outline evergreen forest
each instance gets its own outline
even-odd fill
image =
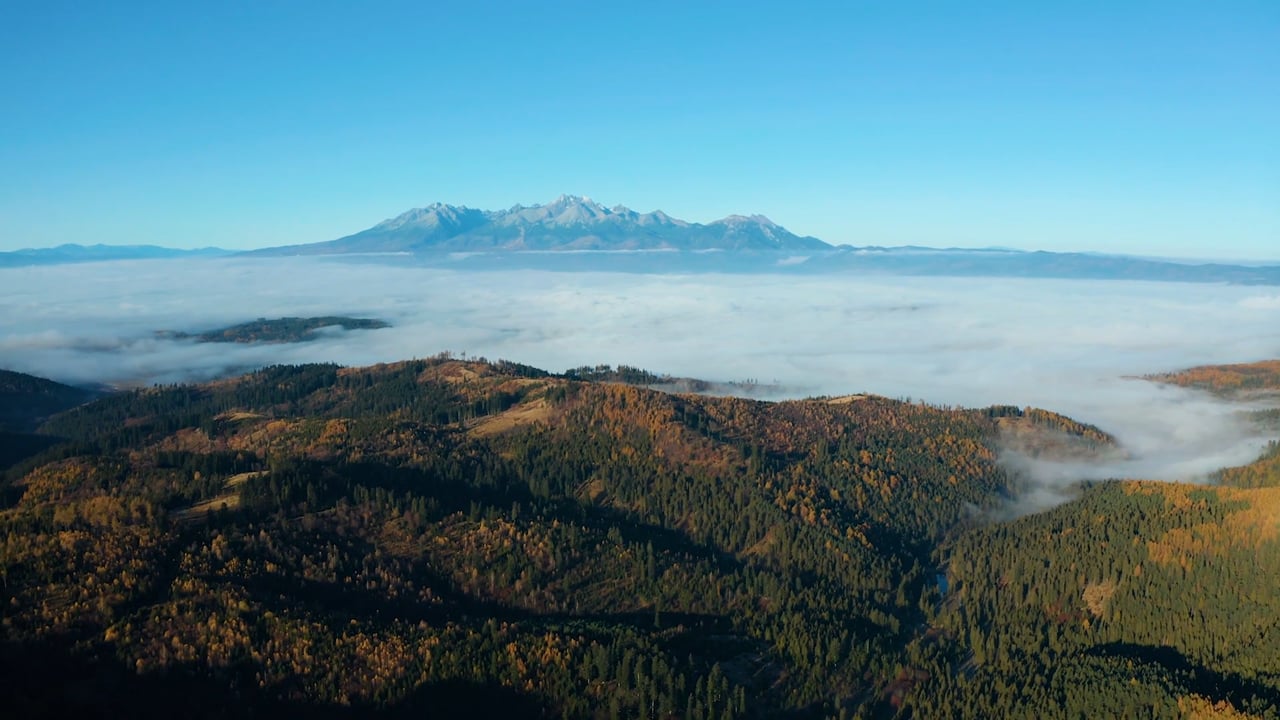
[[[659,376],[634,368],[580,368],[560,376],[517,363],[442,356],[357,369],[330,365],[275,366],[212,383],[158,386],[97,397],[68,395],[57,413],[32,415],[40,440],[6,455],[0,510],[0,665],[6,717],[240,717],[839,718],[1280,718],[1280,448],[1203,486],[1134,478],[1081,484],[1074,500],[1043,512],[1011,519],[1007,510],[1026,482],[1001,459],[1009,451],[1045,457],[1103,457],[1124,451],[1105,430],[1033,407],[955,408],[863,395],[778,402],[662,392],[644,387]],[[1276,377],[1249,375],[1238,386],[1276,389]],[[1236,375],[1197,369],[1187,386]],[[58,395],[32,379],[27,391]]]

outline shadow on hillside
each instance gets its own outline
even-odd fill
[[[163,673],[139,675],[100,647],[98,656],[88,657],[74,653],[69,643],[55,641],[38,643],[0,642],[0,689],[4,698],[4,716],[13,719],[40,718],[113,719],[117,718],[164,719],[179,717],[205,720],[228,718],[305,718],[315,720],[366,718],[545,717],[549,709],[535,699],[499,685],[453,681],[425,684],[413,690],[403,701],[390,705],[330,705],[294,702],[275,697],[271,688],[259,689],[248,666],[219,669],[216,673],[194,666],[179,666]]]
[[[19,432],[12,432],[0,430],[0,473],[30,458],[63,441],[63,438],[39,434]]]
[[[1280,691],[1260,683],[1247,680],[1237,675],[1220,673],[1191,662],[1175,648],[1167,646],[1153,646],[1117,642],[1096,646],[1089,651],[1094,655],[1130,659],[1143,663],[1157,665],[1185,680],[1189,691],[1217,701],[1227,699],[1238,707],[1250,700],[1259,701],[1271,707],[1280,707]]]
[[[426,515],[436,520],[458,512],[476,519],[493,516],[510,517],[515,507],[524,518],[569,520],[602,535],[616,531],[620,541],[634,545],[651,545],[661,560],[705,563],[725,577],[743,573],[752,565],[785,572],[804,586],[823,581],[812,569],[782,566],[776,559],[739,557],[676,529],[664,527],[620,509],[561,497],[538,497],[513,473],[501,467],[481,481],[431,469],[398,466],[367,458],[338,464],[298,463],[291,470],[291,479],[284,479],[284,501],[245,499],[238,510],[210,515],[210,522],[219,527],[255,522],[267,525],[298,522],[301,505],[290,499],[309,495],[319,499],[318,509],[355,498],[357,487],[368,493],[383,492],[387,502],[404,504],[398,510],[409,510],[414,495],[431,503]],[[317,581],[289,575],[260,575],[242,581],[255,599],[274,611],[300,606],[342,623],[354,615],[375,622],[468,622],[479,619],[557,623],[591,622],[655,629],[653,609],[598,614],[528,609],[462,590],[449,574],[421,561],[413,561],[412,573],[418,587],[429,587],[440,603],[426,604],[413,597],[394,598],[352,584]],[[375,540],[359,537],[364,530],[354,527],[348,530],[322,525],[308,532],[314,541],[325,537],[340,545],[354,545],[355,554],[372,555],[379,551]],[[909,538],[888,528],[877,528],[873,540],[885,547],[919,548]],[[707,627],[707,618],[690,615],[683,617],[662,612],[661,627],[682,624],[691,629]],[[861,638],[883,634],[885,630],[862,618],[848,620]],[[271,475],[249,481],[264,486],[273,480]],[[185,531],[196,536],[206,530],[196,525]],[[312,493],[300,489],[309,484],[317,486]]]

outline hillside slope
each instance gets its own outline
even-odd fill
[[[1237,397],[1260,393],[1280,394],[1280,360],[1268,360],[1250,363],[1202,366],[1169,373],[1150,375],[1146,378],[1156,382],[1200,389],[1228,397]]]
[[[315,704],[402,708],[424,687],[502,687],[557,715],[588,716],[611,707],[716,717],[752,712],[873,707],[919,612],[918,599],[933,580],[925,565],[933,539],[975,505],[994,503],[1006,482],[985,442],[986,416],[870,398],[854,403],[779,403],[673,395],[622,385],[564,381],[521,367],[440,359],[355,370],[327,366],[281,367],[206,386],[154,389],[113,396],[55,419],[44,430],[74,439],[12,474],[21,498],[5,513],[6,638],[32,650],[71,647],[70,657],[120,663],[142,677],[190,676],[295,709]],[[65,695],[27,697],[34,707]]]
[[[1280,488],[1240,489],[1149,482],[1114,482],[1097,486],[1078,501],[1035,516],[972,530],[947,550],[951,594],[933,619],[934,639],[920,648],[922,672],[935,680],[907,699],[907,705],[921,717],[1278,717],[1280,710],[1280,592],[1272,580],[1280,575]]]
[[[52,418],[41,430],[71,439],[8,473],[10,506],[0,512],[3,620],[0,624],[0,659],[18,715],[114,710],[133,715],[239,716],[246,707],[281,716],[404,715],[496,711],[546,717],[733,717],[976,714],[1002,695],[996,645],[952,614],[986,606],[979,578],[1007,561],[1034,567],[1052,552],[1014,526],[976,524],[983,508],[998,506],[1017,486],[996,461],[1013,417],[1018,438],[1040,448],[1108,445],[1106,433],[1042,411],[944,409],[868,396],[775,403],[664,393],[626,385],[572,381],[513,363],[462,362],[443,357],[353,370],[329,365],[269,368],[229,381],[119,393]],[[1256,708],[1275,690],[1271,675],[1241,676],[1253,656],[1229,660],[1188,644],[1187,667],[1151,667],[1162,701]],[[1209,512],[1123,526],[1143,543],[1226,519]],[[1068,525],[1088,524],[1105,484],[1057,511]],[[1188,678],[1210,672],[1239,679],[1237,689],[1216,691]],[[1147,642],[1117,621],[1106,642]],[[1020,642],[1017,626],[978,624]],[[973,677],[975,684],[956,691],[947,673]],[[1079,442],[1049,441],[1047,432],[1074,434]],[[1141,598],[1145,580],[1123,579]],[[1265,618],[1241,605],[1241,621]],[[1234,495],[1223,512],[1241,512]],[[940,561],[953,587],[937,578]]]
[[[94,395],[90,391],[27,374],[0,369],[0,430],[15,432],[33,431],[43,420],[54,414],[88,401]]]
[[[55,414],[86,402],[94,396],[93,392],[35,376],[7,370],[0,370],[0,471],[56,443],[56,438],[35,434],[34,430],[45,420]]]

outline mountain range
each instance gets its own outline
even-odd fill
[[[0,252],[0,267],[8,267],[122,260],[165,259],[229,256],[233,251],[212,247],[193,249],[178,249],[152,245],[113,245],[99,244],[87,245],[69,243],[49,248],[29,248],[7,252]]]
[[[503,250],[544,251],[583,250],[605,251],[666,250],[756,250],[801,251],[830,250],[832,246],[816,238],[793,234],[762,215],[734,215],[706,224],[687,222],[658,211],[641,213],[620,205],[609,209],[585,196],[563,195],[549,204],[527,206],[517,205],[507,210],[489,211],[438,203],[408,211],[363,231],[331,241],[263,249],[250,253],[257,255],[310,255],[363,253],[389,253],[445,251],[456,252]]]
[[[0,268],[114,260],[239,256],[268,257],[315,256],[377,262],[380,255],[412,256],[412,263],[461,270],[533,269],[562,272],[601,271],[639,273],[702,272],[815,274],[832,272],[920,276],[1060,278],[1280,285],[1280,264],[1181,261],[1096,253],[1033,252],[1003,248],[947,248],[832,245],[814,237],[796,235],[762,215],[733,215],[705,224],[677,219],[661,211],[641,213],[620,205],[608,208],[584,196],[563,195],[552,202],[492,211],[438,203],[410,210],[354,234],[323,242],[265,248],[240,253],[214,248],[181,250],[149,245],[116,246],[67,244],[52,248],[0,252]]]

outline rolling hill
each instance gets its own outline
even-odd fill
[[[27,432],[35,429],[49,416],[86,402],[95,395],[92,391],[59,383],[51,380],[13,371],[0,369],[0,430]]]
[[[114,394],[54,416],[40,430],[67,440],[9,470],[1,513],[0,670],[9,682],[5,706],[20,716],[84,714],[347,717],[504,712],[519,717],[954,717],[1115,715],[1276,717],[1275,620],[1280,589],[1255,579],[1276,572],[1275,489],[1200,488],[1162,483],[1108,482],[1085,487],[1079,500],[1008,524],[988,519],[1021,485],[998,461],[1005,441],[1042,453],[1096,452],[1115,445],[1104,431],[1042,410],[941,408],[862,395],[774,403],[662,392],[620,383],[572,379],[511,362],[462,361],[446,356],[372,367],[278,366],[210,384],[160,387]],[[626,368],[574,375],[653,379]]]
[[[57,438],[36,434],[35,430],[50,416],[89,401],[96,395],[93,391],[62,384],[43,378],[7,370],[0,370],[0,469],[4,469],[57,442]]]

